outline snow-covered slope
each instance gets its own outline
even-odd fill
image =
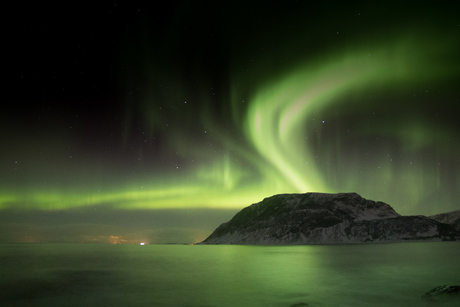
[[[444,224],[423,216],[401,216],[397,213],[386,203],[368,200],[355,193],[326,194],[322,193],[307,193],[305,194],[283,194],[270,197],[258,203],[245,208],[238,213],[228,222],[221,225],[202,243],[207,244],[323,244],[400,241],[409,240],[453,240],[458,235],[452,226]]]

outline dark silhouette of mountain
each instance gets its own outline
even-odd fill
[[[304,194],[281,194],[266,198],[262,201],[242,209],[228,222],[222,224],[201,244],[331,244],[354,243],[411,241],[440,241],[460,239],[459,223],[446,224],[424,216],[400,216],[392,207],[385,203],[368,200],[355,193],[340,193],[336,194],[316,193]]]

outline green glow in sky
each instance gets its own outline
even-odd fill
[[[343,96],[350,93],[359,94],[388,89],[394,90],[411,84],[428,80],[452,73],[452,69],[445,63],[433,61],[432,58],[445,52],[446,45],[440,41],[432,42],[431,48],[424,47],[414,39],[409,40],[405,38],[384,46],[363,46],[361,50],[373,50],[373,52],[355,50],[349,53],[333,53],[322,63],[307,63],[265,87],[255,96],[247,114],[247,135],[276,178],[282,178],[284,191],[295,192],[313,191],[334,192],[359,190],[369,194],[376,194],[385,199],[395,199],[390,196],[395,186],[403,187],[409,194],[400,198],[416,203],[426,196],[428,190],[432,192],[439,188],[439,179],[434,174],[436,183],[425,183],[432,173],[425,164],[414,167],[411,161],[408,166],[394,166],[384,163],[377,167],[381,172],[375,173],[367,168],[358,172],[347,170],[347,180],[340,184],[332,184],[332,180],[328,180],[323,166],[319,168],[317,160],[326,159],[326,170],[333,164],[332,158],[327,151],[320,158],[313,149],[313,141],[309,139],[308,122],[314,120],[320,125],[326,126],[334,123],[327,114],[321,114],[321,110],[332,104],[343,110],[350,101],[343,101]],[[407,123],[403,122],[403,126],[398,129],[394,126],[387,125],[367,134],[385,134],[392,128],[399,138],[403,139],[402,150],[409,153],[411,148],[422,147],[437,137],[446,136],[447,131],[440,132],[438,127],[424,127],[422,123]],[[388,183],[387,190],[379,186],[380,192],[375,192],[378,179]],[[337,139],[346,133],[338,130],[332,139]],[[343,151],[342,146],[330,146],[330,150]],[[330,144],[331,137],[323,140],[318,136],[318,141]],[[344,166],[353,163],[343,161]],[[316,124],[315,132],[320,129]]]
[[[274,194],[317,192],[355,192],[368,199],[386,202],[402,215],[431,215],[459,209],[460,188],[460,79],[458,5],[451,1],[420,1],[416,4],[399,2],[291,1],[246,2],[216,1],[210,5],[194,1],[167,1],[163,3],[96,5],[90,10],[63,4],[63,15],[41,6],[13,11],[22,24],[8,35],[8,58],[14,65],[8,75],[8,108],[0,113],[0,241],[15,242],[110,242],[119,240],[125,242],[192,242],[200,240],[239,210]]]
[[[324,110],[331,107],[351,114],[356,106],[351,105],[350,95],[360,97],[389,89],[393,91],[425,81],[448,76],[453,72],[445,62],[432,59],[446,52],[446,45],[435,39],[429,46],[403,35],[401,39],[378,45],[363,44],[335,51],[323,56],[321,61],[306,61],[258,86],[244,104],[240,99],[238,91],[244,77],[235,76],[231,105],[242,112],[226,117],[233,129],[243,130],[240,141],[235,141],[235,133],[229,131],[229,124],[222,128],[218,118],[214,119],[205,107],[200,119],[210,129],[202,133],[209,135],[208,143],[199,145],[186,131],[195,123],[181,123],[181,119],[166,128],[172,131],[168,151],[191,161],[184,170],[178,165],[174,173],[145,175],[125,181],[116,179],[109,188],[98,190],[86,184],[76,187],[50,187],[45,190],[36,186],[29,187],[27,193],[11,190],[1,192],[0,208],[15,207],[55,210],[102,204],[109,204],[118,209],[149,209],[201,207],[212,208],[241,208],[276,193],[359,191],[366,196],[390,202],[398,197],[415,203],[440,187],[440,174],[435,165],[422,165],[422,158],[416,158],[405,165],[389,158],[379,160],[380,165],[372,168],[363,166],[359,160],[365,149],[357,148],[356,156],[350,156],[351,148],[340,142],[346,138],[346,127],[337,128],[333,137],[321,137],[326,128],[337,124],[338,120]],[[424,128],[423,122],[416,120],[405,122],[398,119],[394,125],[360,130],[357,134],[372,136],[381,133],[405,139],[400,149],[406,153],[421,150],[445,133],[439,128]],[[153,131],[161,121],[151,104],[145,104],[144,121]],[[202,150],[209,143],[215,143],[215,154]],[[395,186],[403,187],[404,193],[394,192]],[[322,146],[327,146],[331,149],[317,153]],[[382,142],[380,150],[387,150],[389,146]],[[152,138],[154,134],[147,131],[147,138]]]

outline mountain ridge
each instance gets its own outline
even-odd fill
[[[452,211],[429,216],[429,218],[430,218],[437,221],[442,223],[451,224],[455,222],[456,220],[460,219],[460,210],[454,210],[456,211]]]
[[[460,239],[460,232],[454,225],[443,223],[425,216],[401,216],[389,205],[380,201],[367,200],[356,193],[306,193],[304,194],[279,194],[268,197],[261,201],[244,208],[229,221],[216,228],[212,234],[201,243],[206,244],[333,244],[414,241],[439,241]]]

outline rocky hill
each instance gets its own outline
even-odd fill
[[[450,212],[434,215],[428,217],[442,223],[451,224],[460,219],[460,210],[457,210],[455,211]]]
[[[202,244],[328,244],[378,242],[390,242],[420,240],[440,241],[460,239],[460,233],[453,224],[445,224],[424,216],[400,216],[392,207],[385,203],[368,200],[355,193],[326,194],[322,193],[307,193],[305,194],[286,194],[276,195],[245,208],[235,215],[229,222],[221,224]]]

